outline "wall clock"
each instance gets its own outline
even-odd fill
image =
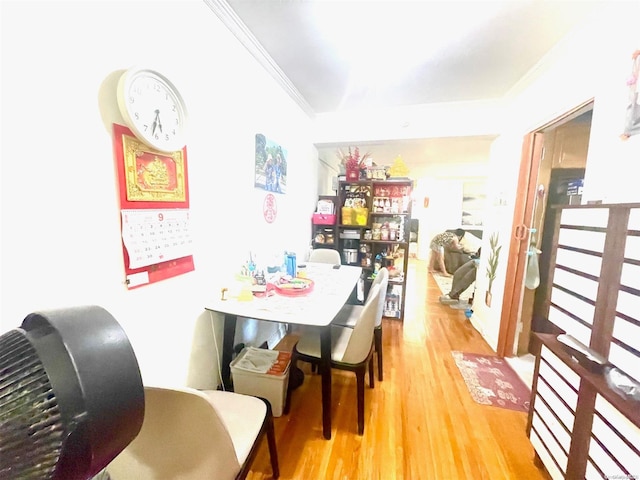
[[[117,90],[117,100],[120,111],[127,125],[137,138],[149,146],[162,152],[172,152],[182,149],[185,144],[185,133],[187,113],[183,99],[176,87],[163,75],[153,70],[142,68],[130,68],[119,79]]]

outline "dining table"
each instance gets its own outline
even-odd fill
[[[233,352],[237,318],[250,318],[263,321],[318,327],[320,331],[321,351],[320,369],[322,389],[322,402],[323,434],[326,439],[331,439],[331,322],[349,299],[357,284],[362,272],[361,266],[337,265],[310,262],[305,264],[305,276],[309,286],[303,291],[295,292],[277,288],[272,288],[260,296],[255,295],[247,298],[242,295],[228,298],[222,296],[211,300],[205,307],[209,311],[221,313],[224,317],[224,330],[221,359],[221,380],[224,388],[229,390],[233,389],[230,366]]]

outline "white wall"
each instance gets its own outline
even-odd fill
[[[316,203],[318,179],[317,153],[309,138],[310,120],[238,42],[203,2],[191,0],[156,2],[145,1],[23,2],[2,2],[2,276],[0,332],[19,326],[25,315],[36,310],[84,304],[98,304],[110,311],[125,329],[133,345],[146,383],[190,384],[199,387],[212,386],[217,368],[212,339],[212,321],[204,308],[247,259],[249,250],[264,252],[264,256],[289,248],[304,256],[309,240],[309,219]],[[161,71],[179,87],[190,114],[187,148],[195,271],[129,292],[124,284],[119,215],[111,132],[103,123],[116,114],[110,82],[118,71],[134,65],[146,65]],[[255,133],[263,133],[288,149],[288,194],[277,196],[278,216],[274,224],[266,224],[261,208],[266,193],[253,187]],[[219,318],[213,325],[221,337]]]
[[[474,305],[474,325],[481,331],[492,347],[496,349],[504,289],[504,281],[513,216],[513,203],[518,193],[516,189],[523,136],[592,98],[594,105],[589,148],[587,159],[583,202],[590,200],[601,200],[609,202],[639,202],[640,198],[636,184],[640,154],[640,135],[623,142],[619,138],[624,122],[628,89],[626,84],[631,68],[631,54],[640,47],[640,31],[637,27],[637,20],[640,16],[640,2],[602,2],[600,9],[563,41],[527,76],[514,94],[506,116],[510,119],[510,128],[504,130],[492,149],[490,176],[493,183],[489,188],[493,195],[489,202],[493,207],[488,216],[493,222],[485,228],[482,260],[477,281],[477,288],[482,301]],[[486,307],[483,300],[488,281],[485,275],[489,236],[492,231],[498,232],[502,249],[497,278],[493,288],[492,308]]]

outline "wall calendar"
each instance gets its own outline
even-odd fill
[[[135,268],[146,267],[163,262],[184,257],[191,254],[192,242],[189,225],[189,211],[185,209],[176,209],[166,210],[156,209],[134,210],[126,209],[121,211],[122,219],[122,234],[123,242],[129,255],[129,268]]]
[[[129,289],[152,283],[194,270],[192,251],[193,246],[189,218],[189,205],[186,148],[173,152],[159,152],[138,141],[127,127],[114,124],[114,149],[119,189],[123,249],[125,268],[125,283]]]

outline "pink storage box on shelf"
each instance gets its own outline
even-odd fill
[[[313,216],[313,225],[334,225],[336,221],[336,214],[314,213]]]

